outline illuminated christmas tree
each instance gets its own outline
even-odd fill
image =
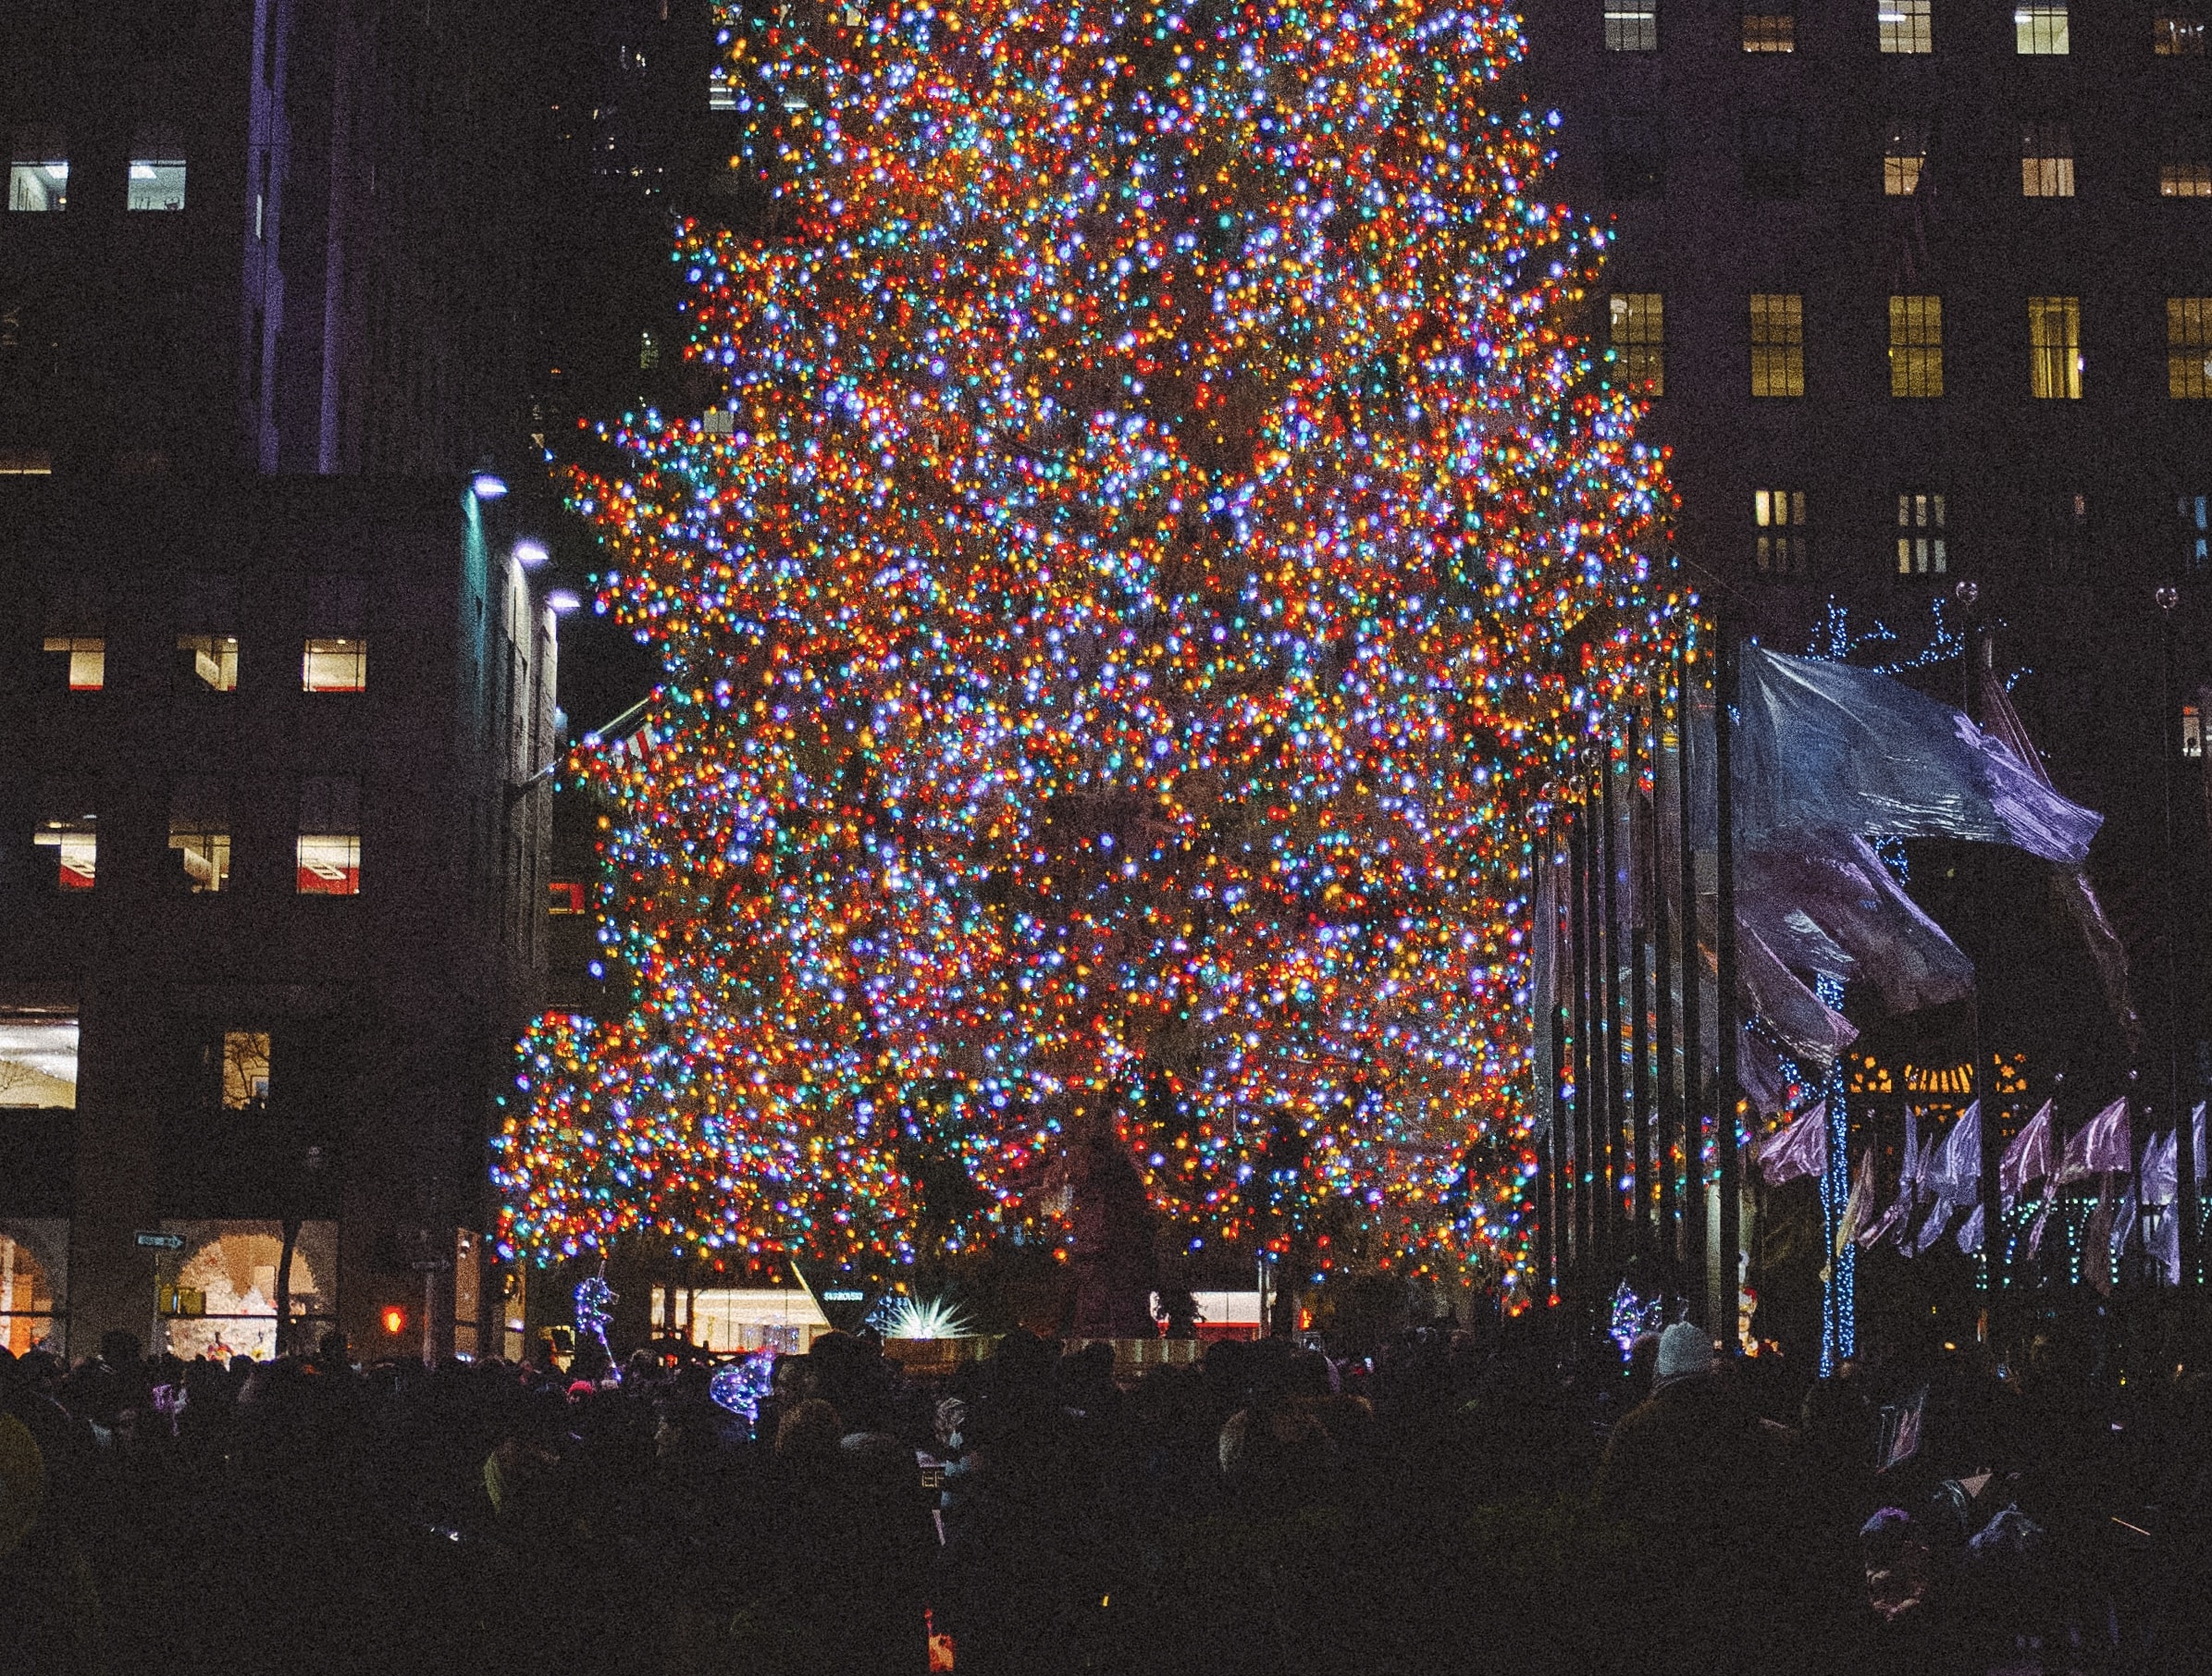
[[[1633,440],[1634,402],[1572,330],[1604,239],[1539,196],[1548,124],[1500,84],[1521,46],[1511,13],[1437,5],[1063,4],[729,13],[723,38],[773,204],[765,238],[687,226],[677,247],[694,324],[686,353],[719,392],[707,415],[641,413],[603,428],[631,469],[571,484],[609,555],[599,602],[652,640],[667,672],[643,736],[578,762],[613,802],[612,950],[636,977],[636,1011],[607,1024],[549,1017],[530,1036],[500,1169],[510,1246],[544,1256],[624,1241],[694,1255],[907,1258],[1002,1236],[1061,1238],[1068,1137],[1110,1122],[1179,1239],[1299,1245],[1316,1259],[1522,1260],[1528,838],[1566,761],[1670,634],[1662,462]]]

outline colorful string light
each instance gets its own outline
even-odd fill
[[[599,428],[631,468],[570,481],[608,556],[598,604],[655,645],[666,672],[642,733],[571,762],[610,799],[604,939],[636,980],[636,1009],[607,1023],[548,1016],[527,1036],[499,1166],[505,1248],[543,1258],[630,1243],[727,1262],[910,1260],[918,1251],[1065,1236],[1068,1136],[1110,1119],[1162,1214],[1188,1239],[1418,1268],[1483,1259],[1512,1283],[1527,1263],[1526,1071],[1530,839],[1569,764],[1639,692],[1672,633],[1663,460],[1635,438],[1636,404],[1572,330],[1605,238],[1539,197],[1551,124],[1499,85],[1522,43],[1510,12],[1430,3],[1116,5],[794,8],[771,23],[723,13],[729,79],[755,125],[745,158],[772,192],[770,237],[685,225],[673,253],[689,288],[689,363],[717,392],[707,418],[643,413]]]

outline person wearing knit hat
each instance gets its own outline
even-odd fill
[[[1685,1378],[1712,1374],[1717,1366],[1713,1344],[1709,1335],[1696,1324],[1685,1321],[1667,1327],[1660,1338],[1654,1388],[1660,1388]]]

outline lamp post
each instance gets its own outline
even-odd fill
[[[2196,1283],[2200,1188],[2196,1174],[2192,1124],[2181,1096],[2180,1071],[2181,1026],[2177,948],[2179,927],[2176,840],[2174,816],[2174,760],[2177,751],[2173,671],[2175,615],[2181,598],[2177,587],[2166,583],[2156,589],[2153,597],[2162,617],[2159,740],[2163,823],[2165,980],[2167,1021],[2167,1104],[2176,1128],[2177,1213],[2181,1218],[2178,1239],[2182,1285],[2193,1288]]]

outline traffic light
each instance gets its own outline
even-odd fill
[[[406,1312],[402,1308],[396,1305],[384,1307],[380,1318],[383,1329],[388,1335],[397,1337],[404,1331],[406,1324]]]

